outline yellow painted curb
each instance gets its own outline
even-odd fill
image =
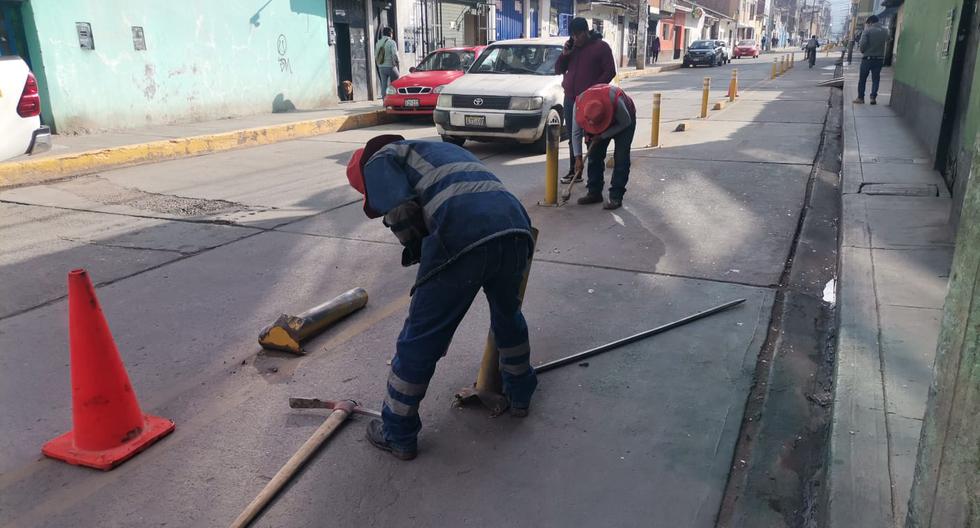
[[[90,173],[111,168],[136,165],[268,144],[382,124],[391,121],[383,109],[369,112],[288,123],[196,136],[129,145],[14,162],[0,163],[0,188]]]

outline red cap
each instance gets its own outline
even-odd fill
[[[614,110],[610,95],[611,86],[607,84],[598,84],[589,88],[577,98],[575,107],[576,123],[590,135],[598,135],[608,129],[613,120]]]
[[[365,214],[370,218],[377,218],[383,216],[369,208],[363,171],[364,167],[371,157],[387,144],[397,141],[404,140],[404,137],[399,135],[380,135],[368,141],[364,148],[358,149],[355,151],[347,165],[347,177],[351,186],[361,194],[365,196],[363,207]]]

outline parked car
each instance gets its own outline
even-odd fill
[[[737,59],[743,57],[759,58],[760,50],[755,40],[748,39],[739,41],[736,46],[734,52],[734,57]]]
[[[723,40],[716,40],[717,44],[722,47],[723,57],[723,63],[730,63],[732,59],[733,54],[731,49],[729,46],[727,41]]]
[[[723,48],[717,44],[716,40],[699,40],[691,43],[683,58],[682,67],[691,67],[699,65],[717,66],[724,63],[723,54],[724,56]]]
[[[535,144],[537,151],[545,151],[545,127],[549,122],[561,124],[563,93],[561,86],[562,76],[555,74],[555,66],[566,38],[537,38],[498,41],[485,48],[466,74],[445,87],[439,95],[433,116],[437,131],[445,141],[461,145],[468,139],[483,141],[513,141],[526,144]]]
[[[384,98],[384,103],[387,113],[405,115],[431,115],[436,106],[438,95],[446,85],[463,75],[483,49],[483,46],[470,47],[444,48],[432,52],[424,58],[418,66],[409,69],[409,74],[402,76],[390,84]]]
[[[51,145],[51,136],[49,127],[41,125],[40,120],[41,103],[36,79],[25,62],[18,56],[1,56],[0,61],[0,128],[3,132],[0,136],[0,160],[4,160],[25,154],[34,154],[48,150]]]

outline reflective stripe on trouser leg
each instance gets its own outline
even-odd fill
[[[529,264],[530,245],[528,240],[522,237],[504,238],[499,243],[501,254],[501,265],[496,274],[484,283],[484,290],[490,305],[492,330],[499,354],[499,364],[505,393],[514,407],[527,407],[537,384],[536,375],[530,365],[530,353],[527,324],[521,311],[520,288],[525,270]]]
[[[386,397],[384,401],[384,407],[392,413],[401,417],[412,418],[417,416],[419,403],[424,398],[428,383],[413,383],[403,380],[396,372],[393,367],[388,379]]]
[[[498,347],[500,368],[502,372],[517,376],[526,374],[530,367],[530,351],[529,344],[526,342],[514,347]]]
[[[438,361],[446,352],[459,323],[465,315],[480,286],[484,263],[483,252],[474,250],[441,271],[433,279],[422,284],[417,288],[411,302],[409,313],[397,342],[397,351],[392,361],[382,413],[385,437],[395,447],[405,450],[414,450],[417,444],[417,435],[422,426],[418,410]]]

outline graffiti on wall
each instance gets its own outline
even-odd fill
[[[279,57],[278,61],[281,71],[284,72],[292,73],[290,62],[286,54],[288,49],[288,44],[287,39],[284,34],[279,34],[277,41],[277,49]]]

